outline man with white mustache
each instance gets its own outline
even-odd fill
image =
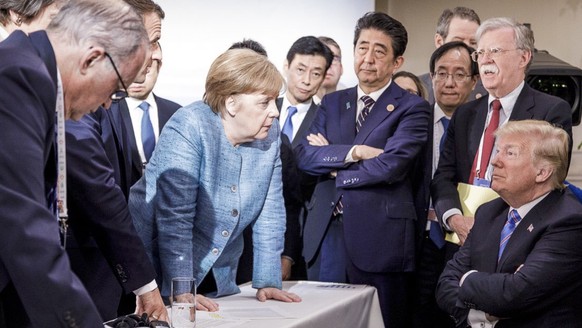
[[[571,110],[569,104],[562,99],[534,90],[524,82],[525,76],[532,59],[534,48],[533,32],[527,27],[509,18],[492,18],[485,21],[477,31],[477,49],[470,57],[479,64],[480,78],[489,95],[462,105],[455,112],[449,125],[447,137],[441,157],[431,185],[431,192],[434,208],[446,231],[456,232],[462,245],[474,223],[473,217],[463,216],[457,188],[458,182],[490,187],[492,167],[489,161],[495,153],[495,148],[486,147],[493,144],[492,132],[509,120],[535,119],[548,121],[562,127],[570,137],[570,150],[572,143],[572,133]],[[491,142],[486,141],[489,134]]]

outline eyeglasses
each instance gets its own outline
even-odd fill
[[[510,49],[506,50],[499,48],[492,48],[488,50],[481,49],[471,53],[471,59],[475,62],[477,62],[479,58],[484,57],[482,56],[487,55],[490,59],[494,59],[498,57],[505,52],[518,50],[520,49]]]
[[[109,59],[120,82],[123,88],[123,90],[118,90],[113,93],[112,93],[110,97],[112,101],[117,102],[127,97],[128,97],[128,93],[127,88],[124,83],[118,70],[111,56],[106,52],[105,51],[105,56]]]
[[[460,83],[466,82],[466,81],[472,76],[467,74],[461,73],[456,73],[450,74],[444,71],[439,71],[435,73],[434,72],[433,78],[437,81],[441,82],[447,80],[449,76],[452,76],[454,81]]]

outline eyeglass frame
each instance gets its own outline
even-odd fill
[[[482,56],[487,55],[489,58],[494,59],[498,57],[502,54],[506,52],[518,50],[522,50],[518,48],[510,49],[505,49],[499,48],[495,47],[497,48],[491,48],[487,50],[483,49],[477,50],[470,54],[471,59],[475,62],[478,62],[480,56]]]
[[[110,61],[118,78],[122,85],[123,89],[124,90],[117,90],[113,93],[112,93],[110,97],[112,101],[117,102],[127,97],[128,97],[128,93],[127,88],[123,81],[121,76],[111,56],[106,52],[104,52],[104,54]]]
[[[437,81],[442,82],[449,80],[448,79],[450,75],[456,83],[463,83],[468,81],[472,76],[471,74],[457,73],[452,73],[450,74],[444,71],[436,71],[431,77]],[[460,77],[462,74],[462,78]]]

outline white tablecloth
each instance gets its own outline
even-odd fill
[[[297,327],[333,328],[342,327],[356,328],[360,327],[373,328],[384,327],[376,289],[370,286],[361,285],[335,284],[307,281],[283,282],[283,289],[296,293],[302,298],[302,302],[296,303],[287,303],[270,300],[263,303],[258,301],[255,296],[256,292],[249,284],[241,285],[241,294],[215,299],[219,304],[220,308],[218,315],[224,314],[222,319],[235,319],[235,311],[251,316],[250,312],[263,310],[267,311],[274,308],[289,318],[267,319],[238,318],[241,324],[231,321],[230,327],[268,328]],[[209,318],[207,313],[198,312],[198,328],[215,326],[210,322],[204,323]],[[253,309],[247,311],[243,309]]]

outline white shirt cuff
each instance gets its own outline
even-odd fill
[[[354,150],[357,145],[354,145],[350,150],[346,156],[345,160],[344,158],[344,163],[354,163],[358,161],[354,160],[352,154]]]
[[[158,287],[156,282],[155,279],[149,283],[133,291],[133,292],[136,296],[140,296],[144,294],[153,290]]]
[[[471,270],[467,272],[461,277],[459,285],[460,288],[463,285],[464,281],[466,278],[467,277],[472,273],[479,272],[476,270]]]
[[[457,214],[462,215],[463,215],[461,211],[461,210],[454,208],[448,210],[443,214],[442,219],[443,224],[444,228],[448,231],[453,231],[453,229],[451,229],[448,223],[448,219],[452,216]]]

